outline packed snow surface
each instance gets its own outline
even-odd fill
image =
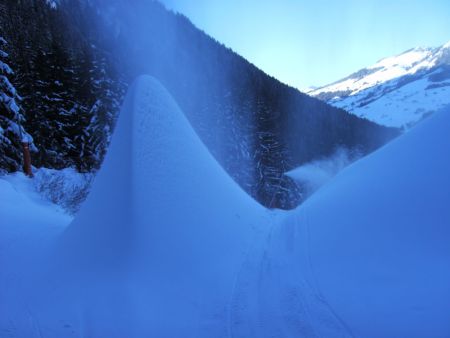
[[[13,175],[0,176],[0,337],[4,338],[15,337],[38,337],[35,330],[31,331],[22,325],[22,321],[29,320],[27,326],[34,325],[34,315],[28,305],[30,293],[25,294],[20,291],[32,288],[33,281],[32,276],[37,264],[44,253],[51,243],[55,241],[72,219],[59,207],[45,200],[35,189],[33,181],[21,173],[17,173]]]
[[[446,109],[425,121],[399,138],[373,154],[353,164],[336,176],[334,180],[314,195],[293,213],[277,230],[273,237],[273,255],[280,264],[287,261],[292,269],[299,269],[304,273],[309,273],[324,298],[347,325],[355,337],[450,337],[450,323],[448,319],[450,308],[450,211],[448,207],[450,199],[450,165],[448,128],[450,121],[450,109]],[[284,240],[288,242],[284,248],[278,245]]]
[[[12,174],[0,176],[0,206],[0,221],[3,229],[8,228],[14,231],[14,228],[26,231],[30,224],[36,224],[37,230],[41,230],[38,228],[45,223],[49,227],[53,226],[63,229],[72,218],[66,214],[63,209],[49,201],[40,194],[38,192],[35,187],[36,181],[29,178],[21,173]]]
[[[448,337],[450,333],[447,315],[450,311],[450,228],[450,211],[447,206],[450,196],[450,159],[446,155],[450,146],[447,130],[450,114],[437,114],[392,143],[345,169],[292,213],[266,210],[243,192],[212,157],[167,91],[154,78],[143,76],[130,89],[104,164],[95,180],[90,196],[64,234],[59,235],[68,218],[58,219],[58,212],[39,214],[38,209],[31,209],[29,218],[13,227],[4,225],[3,220],[13,223],[22,217],[20,206],[1,204],[0,261],[9,262],[0,273],[0,337],[121,337],[264,337]],[[7,181],[1,193],[5,200],[16,194]],[[3,233],[15,233],[13,241],[5,241]],[[40,231],[29,231],[30,225]]]

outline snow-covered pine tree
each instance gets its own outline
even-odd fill
[[[76,121],[75,116],[78,105],[74,101],[75,95],[71,90],[73,79],[71,59],[69,54],[59,40],[53,39],[48,50],[40,50],[35,60],[35,75],[38,80],[35,86],[35,91],[30,95],[29,99],[33,101],[34,108],[30,113],[30,119],[33,123],[33,127],[39,136],[38,142],[40,150],[38,160],[38,164],[45,163],[49,163],[51,167],[59,168],[63,168],[65,160],[73,146],[71,138],[72,131],[70,130],[72,126]],[[71,162],[68,166],[73,165]]]
[[[88,102],[86,109],[85,116],[88,120],[83,130],[75,139],[79,143],[79,147],[85,155],[84,159],[79,168],[80,171],[89,171],[98,169],[102,161],[108,145],[116,119],[117,113],[120,109],[122,97],[125,93],[126,86],[124,81],[120,79],[119,74],[112,69],[110,60],[107,59],[103,52],[94,45],[91,45],[89,49],[85,49],[80,57],[80,68],[77,72],[84,81],[81,85],[79,92],[84,93],[85,98],[81,95],[81,101]]]
[[[51,7],[49,8],[56,9],[57,9],[59,1],[51,0],[46,0],[46,4],[49,6]]]
[[[210,151],[230,174],[246,191],[263,204],[270,207],[290,208],[297,205],[303,190],[283,173],[317,158],[330,156],[337,147],[360,150],[362,154],[370,152],[397,134],[396,130],[381,127],[312,98],[286,86],[257,69],[251,64],[195,28],[185,17],[171,13],[158,1],[134,1],[130,8],[128,0],[64,1],[30,0],[12,1],[0,2],[0,25],[3,37],[9,42],[10,64],[17,74],[12,81],[23,98],[21,105],[26,112],[25,128],[31,132],[40,151],[33,158],[35,166],[58,169],[75,166],[79,171],[91,171],[99,167],[127,84],[139,74],[150,74],[159,79],[174,97]],[[18,169],[5,165],[0,167],[9,171]],[[141,24],[149,25],[142,35]],[[85,60],[84,49],[90,53]]]
[[[36,150],[33,144],[33,138],[25,130],[22,125],[25,121],[25,117],[21,111],[20,104],[21,98],[11,81],[14,73],[8,63],[8,53],[6,52],[7,42],[4,38],[0,36],[0,167],[9,171],[14,171],[20,169],[22,147],[22,143],[29,143],[34,151]]]
[[[258,117],[254,123],[258,126],[258,131],[254,134],[257,137],[254,157],[257,164],[257,174],[258,180],[255,186],[254,195],[268,207],[273,208],[289,209],[295,207],[299,202],[302,197],[299,189],[296,183],[284,174],[292,167],[290,154],[287,152],[286,147],[279,135],[280,135],[278,119],[281,113],[268,109],[266,104],[259,97],[256,102]]]
[[[112,54],[105,48],[103,36],[97,33],[94,23],[98,21],[96,12],[85,1],[56,1],[56,8],[45,0],[5,1],[5,12],[0,5],[0,21],[3,35],[9,43],[10,65],[15,71],[14,84],[23,99],[19,103],[26,113],[26,121],[23,126],[33,135],[34,142],[39,150],[33,157],[33,164],[37,167],[44,167],[56,169],[72,167],[82,172],[89,172],[99,168],[126,88],[123,69],[119,68]],[[0,167],[7,171],[16,171],[20,167],[12,166],[3,167],[0,162]]]

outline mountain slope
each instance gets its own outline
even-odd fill
[[[0,6],[1,35],[8,43],[3,50],[9,54],[8,63],[13,72],[8,78],[17,91],[16,100],[21,115],[20,122],[33,138],[35,147],[32,156],[33,166],[58,169],[73,167],[82,172],[94,171],[100,166],[126,88],[110,54],[103,49],[94,28],[85,23],[94,19],[91,9],[78,0],[70,1],[26,0],[24,1],[4,1]],[[2,140],[0,134],[0,152],[8,155],[0,157],[0,168],[9,172],[20,170],[21,164],[21,150],[18,138],[11,135],[9,145]],[[7,130],[4,119],[7,115],[0,99],[0,123],[2,128]],[[0,88],[0,97],[6,92]]]
[[[406,337],[417,338],[430,336],[444,338],[450,336],[450,326],[447,315],[450,311],[450,248],[450,211],[447,204],[450,199],[450,167],[448,127],[450,120],[450,105],[376,152],[348,167],[295,211],[273,235],[271,247],[266,254],[272,265],[284,265],[287,272],[299,270],[308,276],[310,282],[316,284],[322,296],[349,327],[354,337],[385,338]]]
[[[312,96],[319,98],[333,105],[380,124],[395,127],[408,127],[450,103],[450,42],[438,48],[415,48],[396,56],[383,59],[372,66],[363,69],[337,82],[308,92]]]
[[[32,158],[34,166],[60,169],[72,166],[83,172],[95,171],[100,165],[109,140],[126,87],[139,74],[150,74],[162,82],[175,98],[203,141],[220,163],[245,190],[262,204],[271,208],[293,209],[306,198],[303,187],[283,173],[319,157],[323,158],[333,154],[337,148],[345,148],[363,154],[369,153],[397,135],[397,131],[381,127],[323,103],[281,83],[268,75],[194,26],[186,17],[169,11],[157,1],[135,0],[132,7],[126,0],[78,0],[64,1],[25,0],[8,2],[0,7],[2,34],[9,41],[8,50],[16,76],[10,80],[23,98],[21,102],[24,118],[23,125],[33,138],[38,151]],[[20,142],[13,142],[11,147],[0,140],[0,153],[14,153],[12,164],[0,159],[0,169],[14,171],[20,168]]]
[[[96,5],[106,24],[102,32],[106,40],[110,39],[113,47],[112,53],[119,59],[120,63],[132,78],[141,74],[149,74],[155,77],[170,91],[205,144],[218,161],[247,192],[267,207],[289,209],[304,201],[303,187],[298,185],[284,173],[315,158],[329,156],[341,147],[367,154],[397,135],[397,130],[384,128],[325,104],[279,82],[262,71],[194,26],[186,17],[168,11],[158,2],[136,0],[133,7],[125,0],[106,1],[97,0]]]

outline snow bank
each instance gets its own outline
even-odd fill
[[[0,176],[0,337],[34,337],[35,335],[27,329],[33,321],[33,315],[27,307],[27,295],[25,291],[33,287],[35,271],[40,268],[38,257],[42,255],[51,242],[56,239],[72,219],[60,207],[47,201],[35,191],[32,180],[21,173]],[[22,325],[23,321],[27,325]]]
[[[2,228],[9,227],[16,227],[24,230],[28,229],[32,226],[38,227],[38,224],[43,224],[61,226],[70,222],[71,218],[65,213],[63,209],[47,200],[37,192],[34,186],[34,181],[23,174],[17,171],[17,173],[0,176],[0,217]]]
[[[70,227],[60,239],[50,266],[37,259],[26,264],[10,251],[11,242],[0,251],[0,330],[14,337],[107,337],[112,338],[171,337],[328,337],[448,337],[450,305],[450,210],[447,205],[450,198],[450,168],[448,128],[450,115],[445,113],[432,117],[391,144],[346,168],[304,204],[293,212],[272,212],[263,208],[241,190],[209,153],[167,91],[154,78],[143,76],[130,89],[103,166],[95,180],[91,194]],[[30,257],[30,241],[20,240],[22,251]],[[7,212],[20,213],[18,201],[11,201]],[[43,227],[49,242],[59,232]],[[2,191],[12,190],[8,182],[0,180]],[[26,223],[40,214],[21,215]],[[21,278],[22,271],[30,271],[31,263],[36,267]]]
[[[90,290],[83,292],[82,321],[79,327],[89,327],[88,331],[92,336],[126,337],[269,337],[278,332],[303,336],[312,332],[342,337],[348,336],[346,330],[329,308],[318,300],[313,289],[305,284],[301,275],[297,281],[300,287],[277,291],[277,271],[287,271],[276,269],[267,283],[259,285],[265,270],[264,251],[274,226],[280,223],[283,213],[266,210],[246,194],[229,176],[210,154],[167,91],[155,79],[145,76],[138,79],[129,92],[103,167],[96,179],[91,194],[66,235],[69,251],[77,253],[71,262],[85,273],[95,271],[82,279],[81,285],[89,285]],[[301,308],[279,306],[292,290],[306,299]],[[67,312],[67,304],[80,304],[63,295],[58,295],[47,319],[51,323],[55,307]],[[309,312],[308,318],[298,317],[300,310]],[[289,325],[290,319],[296,317],[294,325]],[[99,272],[109,277],[106,281]],[[80,289],[73,292],[79,296]],[[66,298],[63,304],[57,303]]]
[[[450,333],[448,315],[450,311],[450,175],[450,167],[448,127],[450,123],[450,115],[448,110],[431,118],[382,149],[347,168],[303,205],[284,223],[273,237],[268,256],[274,256],[275,264],[283,264],[294,270],[301,270],[311,283],[316,284],[322,295],[348,325],[355,337],[448,337]]]
[[[56,271],[51,279],[61,280],[64,292],[56,293],[35,305],[42,315],[40,321],[51,327],[57,327],[56,319],[65,316],[71,324],[81,311],[81,323],[76,324],[78,331],[83,327],[93,336],[124,337],[143,337],[147,336],[168,337],[192,336],[201,337],[221,337],[228,331],[228,308],[237,274],[252,243],[269,229],[277,215],[266,210],[246,194],[228,175],[210,154],[167,91],[153,78],[141,76],[130,89],[115,131],[110,148],[103,165],[94,182],[91,193],[65,235],[62,267],[72,266],[69,279]],[[78,285],[89,285],[88,290],[68,286],[75,276]]]

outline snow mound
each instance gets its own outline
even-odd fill
[[[64,237],[64,248],[59,268],[50,279],[59,281],[59,286],[52,287],[64,291],[51,293],[35,304],[36,312],[41,314],[40,321],[50,328],[58,327],[57,319],[63,319],[77,332],[89,332],[91,336],[126,337],[157,336],[162,337],[194,336],[201,337],[219,337],[227,331],[227,305],[232,296],[235,277],[250,246],[257,235],[270,227],[272,215],[240,189],[210,154],[168,92],[154,78],[143,76],[138,79],[130,89],[124,105],[105,161],[92,186],[91,193]],[[83,319],[79,322],[80,310]]]
[[[450,255],[449,240],[450,160],[447,154],[450,144],[447,132],[450,119],[449,113],[438,114],[387,146],[345,169],[294,212],[267,211],[240,189],[209,153],[171,96],[156,79],[143,75],[130,87],[104,164],[95,180],[89,197],[74,221],[59,239],[53,261],[48,266],[35,259],[34,264],[41,272],[34,270],[22,279],[20,269],[28,270],[30,266],[22,265],[14,270],[17,259],[5,248],[0,257],[0,263],[10,262],[6,269],[0,270],[0,331],[14,337],[108,337],[112,338],[171,337],[262,337],[448,337],[449,331],[447,316],[450,310]]]
[[[380,150],[345,169],[338,176],[303,205],[274,234],[268,256],[275,258],[273,264],[285,264],[294,271],[300,270],[318,287],[318,291],[349,326],[355,337],[448,337],[450,333],[448,317],[450,310],[450,221],[450,167],[448,127],[450,123],[450,108],[439,113]],[[286,263],[288,256],[291,263]]]
[[[155,249],[162,243],[173,250],[173,245],[178,239],[187,236],[195,240],[192,250],[212,233],[239,229],[243,233],[247,232],[250,224],[266,210],[246,194],[228,175],[210,154],[168,92],[154,78],[143,76],[137,80],[130,91],[123,108],[114,137],[102,168],[96,178],[87,201],[71,226],[68,232],[97,232],[102,236],[107,232],[109,237],[103,239],[105,248],[110,245],[123,244],[127,239],[133,248],[140,247],[147,252],[149,246]],[[100,250],[97,242],[94,250]],[[143,237],[145,243],[140,243]]]
[[[103,166],[95,180],[90,195],[64,237],[59,264],[45,280],[54,281],[33,304],[32,313],[38,313],[41,326],[53,329],[45,334],[50,337],[62,337],[65,327],[70,327],[74,333],[102,337],[248,337],[247,332],[258,332],[258,337],[269,337],[273,332],[284,331],[302,335],[313,330],[320,332],[334,332],[342,330],[333,314],[317,300],[313,291],[303,283],[295,292],[307,291],[307,301],[301,309],[279,306],[285,294],[267,292],[250,286],[258,284],[258,270],[264,267],[263,254],[265,245],[274,225],[279,224],[283,213],[266,210],[244,192],[228,175],[210,154],[168,92],[154,78],[143,76],[130,88]],[[305,310],[311,312],[308,318],[299,317],[296,321],[300,326],[286,327],[287,318]],[[266,303],[254,309],[261,298]],[[275,288],[270,278],[269,288]],[[276,319],[267,321],[272,315]]]

